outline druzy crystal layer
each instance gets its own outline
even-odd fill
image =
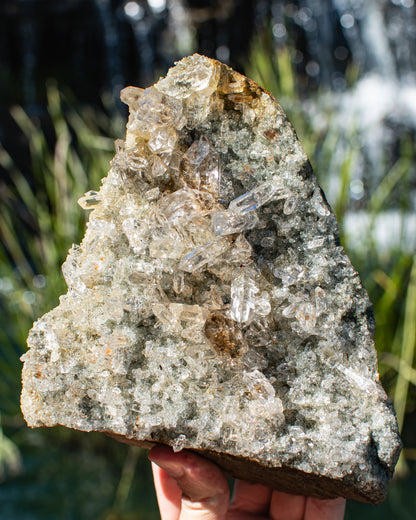
[[[122,99],[130,108],[126,140],[116,142],[116,154],[99,191],[89,191],[78,201],[83,208],[91,211],[83,241],[71,248],[62,269],[68,288],[59,305],[36,322],[29,335],[23,373],[22,409],[30,427],[62,425],[85,431],[99,430],[142,445],[160,441],[178,450],[189,447],[213,459],[231,474],[292,492],[324,497],[343,496],[376,503],[382,501],[401,447],[394,413],[378,379],[376,354],[373,343],[374,323],[370,302],[358,276],[340,244],[336,219],[327,203],[293,129],[276,100],[257,85],[219,62],[195,54],[177,63],[162,80],[146,90],[130,87],[122,90]]]

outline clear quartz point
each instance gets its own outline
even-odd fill
[[[188,272],[192,272],[202,268],[204,266],[209,263],[215,263],[217,258],[230,248],[230,243],[228,240],[220,238],[196,248],[184,256],[179,264],[178,268]]]
[[[251,191],[244,194],[231,201],[229,206],[229,210],[236,213],[240,213],[244,214],[248,212],[253,211],[273,200],[279,200],[288,196],[287,190],[283,188],[279,182],[273,180],[273,181],[266,182],[261,184],[256,188]]]
[[[168,126],[156,127],[151,134],[148,145],[152,152],[157,154],[164,153],[170,153],[174,148],[177,138],[177,132],[172,128]]]
[[[137,98],[129,95],[125,98],[127,103],[131,108],[130,115],[127,127],[129,131],[141,134],[147,134],[159,127],[167,126],[180,127],[182,118],[182,103],[174,98],[165,95],[153,87],[150,87],[141,92]]]
[[[121,91],[120,95],[121,101],[130,106],[135,106],[138,102],[144,91],[143,89],[137,87],[129,86],[130,87],[126,87]]]
[[[249,322],[253,317],[256,304],[256,296],[259,291],[259,289],[255,282],[249,277],[248,277],[243,274],[234,279],[231,286],[231,303],[230,316],[236,321],[240,323]]]
[[[212,213],[212,225],[215,231],[219,235],[226,235],[240,233],[257,227],[259,220],[256,211],[252,211],[242,214],[224,210],[226,211],[216,211]]]
[[[205,91],[207,96],[215,89],[217,82],[217,69],[207,62],[202,63],[195,59],[192,55],[188,60],[189,65],[185,66],[181,64],[174,68],[170,69],[166,77],[158,82],[157,87],[159,91],[166,93],[179,99],[183,99],[187,98],[196,92]],[[193,62],[194,64],[194,74],[190,77],[187,67]]]
[[[166,173],[167,169],[166,165],[164,163],[159,157],[155,157],[152,166],[152,177],[156,179],[157,178],[162,176]]]
[[[79,199],[78,198],[78,203],[81,207],[82,209],[87,210],[93,209],[102,204],[102,197],[101,197],[99,192],[92,190],[91,190],[87,192]]]
[[[182,177],[187,184],[197,189],[205,189],[217,194],[219,190],[220,178],[220,173],[219,156],[209,139],[205,137],[200,139],[192,144],[184,154],[182,162]]]
[[[185,188],[164,196],[159,201],[158,206],[161,212],[166,218],[170,222],[173,224],[180,222],[182,219],[189,220],[193,215],[201,213],[202,208],[197,196],[199,194],[191,189]]]

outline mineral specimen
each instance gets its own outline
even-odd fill
[[[250,80],[218,62],[196,54],[177,63],[162,80],[146,90],[128,86],[121,94],[130,109],[126,140],[116,142],[117,152],[99,191],[89,191],[78,201],[82,208],[92,210],[83,242],[71,248],[62,270],[69,289],[56,308],[37,321],[29,333],[29,350],[24,356],[22,407],[26,420],[31,427],[61,425],[85,431],[100,430],[125,441],[147,446],[157,442],[172,445],[174,450],[190,448],[214,460],[232,475],[290,492],[325,498],[341,496],[374,503],[383,501],[400,449],[396,417],[378,379],[372,308],[359,278],[339,242],[337,222],[312,172],[310,164],[284,112],[272,96]]]

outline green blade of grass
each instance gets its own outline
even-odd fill
[[[394,405],[396,412],[400,431],[402,430],[405,415],[407,398],[409,385],[409,380],[406,376],[407,366],[412,366],[416,347],[416,255],[413,259],[406,299],[404,317],[399,369],[394,396]]]
[[[416,369],[410,365],[406,363],[403,359],[393,354],[388,352],[384,352],[380,357],[380,361],[388,365],[392,368],[397,372],[401,371],[401,377],[405,378],[408,382],[416,386]]]
[[[382,209],[387,199],[398,184],[409,171],[411,162],[409,158],[405,157],[400,157],[384,177],[374,192],[368,204],[369,211],[374,215],[377,215]]]
[[[34,273],[31,266],[27,260],[22,248],[14,233],[13,225],[10,219],[10,215],[3,211],[0,215],[0,226],[3,239],[3,243],[7,245],[7,250],[11,257],[20,275],[29,286],[34,275]]]

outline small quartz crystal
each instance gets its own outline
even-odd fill
[[[171,445],[175,452],[188,448],[217,462],[229,475],[291,493],[322,498],[344,497],[379,504],[384,498],[401,446],[393,408],[379,381],[374,343],[374,319],[368,295],[339,242],[338,226],[293,129],[278,102],[258,85],[217,61],[196,55],[182,59],[157,84],[145,90],[128,86],[120,96],[130,109],[125,142],[118,140],[110,170],[98,191],[88,191],[78,202],[90,215],[83,241],[70,249],[62,270],[68,289],[57,307],[35,322],[28,338],[29,349],[24,355],[22,409],[27,423],[33,427],[62,425],[84,431],[102,431],[122,441],[149,447],[156,443]]]

